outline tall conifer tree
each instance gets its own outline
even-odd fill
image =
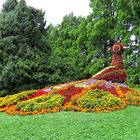
[[[48,61],[48,57],[50,53],[50,48],[48,44],[47,43],[47,38],[45,38],[45,25],[46,23],[44,19],[44,12],[40,10],[27,6],[25,1],[23,0],[19,1],[17,4],[15,0],[9,0],[4,4],[3,9],[0,18],[1,18],[0,25],[0,38],[1,36],[0,45],[0,61],[1,65],[0,69],[1,73],[0,78],[0,89],[2,93],[7,90],[7,92],[12,92],[20,90],[35,88],[39,88],[41,86],[45,86],[48,82],[47,83],[48,73],[47,65]]]

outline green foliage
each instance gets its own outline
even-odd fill
[[[0,97],[6,96],[9,92],[6,90],[1,90],[0,93]]]
[[[91,75],[94,75],[95,74],[104,68],[104,61],[106,60],[102,59],[95,58],[91,61],[93,62],[88,65],[88,70]]]
[[[4,91],[5,90],[10,92],[11,93],[27,89],[34,89],[39,88],[46,85],[47,84],[48,72],[47,64],[51,49],[47,41],[47,37],[45,31],[45,25],[46,23],[44,19],[44,13],[42,10],[38,10],[34,8],[27,6],[25,1],[23,0],[16,2],[16,0],[9,0],[4,4],[3,9],[0,18],[0,38],[1,36],[0,45],[0,74],[1,72],[0,79],[0,91]],[[13,5],[10,4],[12,3]]]
[[[3,5],[2,12],[9,12],[15,9],[16,5],[18,4],[17,0],[7,0]]]
[[[140,91],[140,85],[130,85],[131,87],[132,88],[138,91]]]
[[[97,72],[110,64],[110,54],[107,50],[114,42],[114,38],[120,35],[122,42],[126,45],[130,44],[130,39],[131,35],[135,35],[137,39],[136,46],[134,46],[125,51],[124,56],[128,77],[127,83],[136,84],[140,84],[140,48],[139,41],[140,35],[139,0],[121,0],[117,1],[113,0],[105,1],[107,0],[90,0],[90,5],[92,12],[86,17],[77,17],[72,14],[64,16],[62,23],[56,26],[50,25],[45,29],[46,22],[44,19],[44,11],[27,6],[24,0],[16,1],[18,0],[7,0],[3,5],[3,7],[0,13],[0,85],[0,96],[4,96],[10,93],[14,93],[23,90],[40,88],[44,86],[51,85],[59,83],[63,83],[90,77]]]
[[[82,18],[77,18],[71,14],[69,15],[64,17],[63,22],[58,27],[54,27],[50,26],[49,29],[49,36],[50,46],[52,47],[52,51],[51,55],[49,59],[49,65],[50,71],[49,69],[50,75],[49,80],[53,82],[53,84],[56,83],[60,83],[69,82],[74,80],[81,79],[85,77],[84,72],[84,70],[82,66],[83,64],[82,50],[79,47],[76,41],[76,40],[78,37],[77,29],[80,23],[81,19]]]

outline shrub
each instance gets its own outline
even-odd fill
[[[8,90],[1,90],[0,93],[0,97],[2,97],[6,96],[9,92]]]

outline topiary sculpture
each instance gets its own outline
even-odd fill
[[[121,43],[118,42],[116,43],[112,46],[110,50],[111,50],[112,55],[112,59],[111,66],[109,66],[100,71],[94,75],[93,74],[92,79],[105,80],[114,82],[118,82],[120,83],[125,82],[125,81],[127,77],[127,75],[125,71],[123,57],[122,58],[122,54],[124,51],[124,45]]]

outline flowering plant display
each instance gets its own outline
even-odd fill
[[[44,109],[45,111],[45,109],[49,109],[58,107],[62,106],[64,99],[65,98],[58,94],[46,94],[48,95],[44,95],[40,97],[24,101],[18,103],[16,107],[17,110],[20,110],[25,112],[29,112],[40,111]]]
[[[27,96],[27,100],[40,96],[44,95],[49,92],[45,91],[46,90],[39,90],[35,92],[34,93]]]
[[[37,91],[35,90],[27,90],[29,91],[24,91],[13,95],[9,95],[5,97],[1,97],[0,100],[0,108],[2,108],[8,106],[14,105],[18,103],[19,101],[26,100],[27,97],[35,93]]]
[[[66,111],[71,111],[92,112],[106,112],[118,110],[123,109],[127,106],[130,105],[140,105],[140,92],[131,89],[124,84],[122,83],[115,83],[111,81],[93,79],[91,78],[92,79],[87,79],[79,81],[64,84],[64,86],[60,85],[60,86],[56,85],[57,87],[56,89],[55,86],[43,88],[38,90],[24,91],[20,93],[3,97],[0,98],[0,110],[1,112],[5,112],[11,115],[17,114],[21,115],[38,114],[53,112]]]
[[[108,81],[111,80],[113,82],[121,82],[119,83],[125,82],[125,81],[127,77],[127,75],[125,71],[123,57],[122,58],[122,54],[124,51],[124,45],[122,43],[118,42],[116,43],[112,46],[110,50],[111,50],[112,55],[112,59],[111,66],[109,66],[100,71],[91,77],[94,79],[98,79],[99,80],[103,79]]]
[[[125,81],[127,77],[127,75],[124,69],[121,69],[117,67],[113,66],[108,66],[110,67],[107,67],[96,74],[91,78],[96,79],[100,80],[103,79],[109,81],[116,82],[120,82],[121,83]]]
[[[121,56],[124,50],[123,44],[119,43],[115,43],[110,51],[113,53],[112,63],[111,61],[112,66],[107,67],[96,74],[92,78],[68,83],[61,84],[37,90],[24,91],[20,93],[13,95],[9,95],[5,97],[0,97],[0,111],[5,112],[11,115],[17,114],[22,115],[40,114],[52,112],[66,111],[70,111],[93,112],[106,112],[118,110],[123,109],[129,105],[140,105],[140,92],[131,89],[123,83],[126,80],[127,76],[125,72],[123,60]]]

